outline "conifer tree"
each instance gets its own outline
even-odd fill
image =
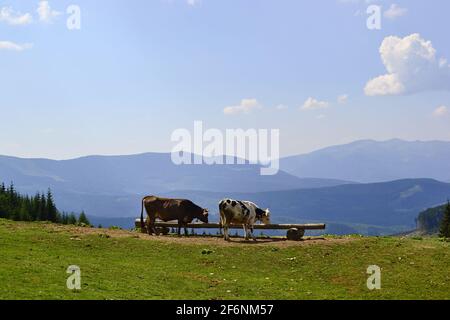
[[[70,213],[68,217],[68,224],[71,225],[76,225],[77,223],[77,219],[74,213]]]
[[[46,208],[47,220],[48,220],[52,222],[57,222],[58,214],[56,207],[54,203],[53,196],[50,189],[48,189],[46,201]]]
[[[65,225],[67,225],[69,222],[69,217],[67,213],[63,212],[61,218],[61,223]]]
[[[46,203],[46,199],[44,194],[40,195],[39,195],[38,201],[39,219],[41,221],[48,221],[48,215]]]
[[[36,193],[34,197],[24,196],[17,192],[13,183],[11,183],[9,187],[6,187],[4,183],[0,183],[0,218],[22,221],[49,221],[57,223],[70,224],[77,224],[77,218],[75,214],[60,213],[57,209],[51,190],[48,190],[47,194]],[[79,218],[80,222],[90,225],[89,221],[83,211]]]
[[[80,224],[84,224],[89,226],[90,224],[90,223],[84,211],[82,211],[78,219],[78,223]]]
[[[450,238],[450,201],[449,201],[445,209],[443,219],[441,223],[440,230],[440,237],[446,238]]]

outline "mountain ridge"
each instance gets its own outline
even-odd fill
[[[28,159],[6,156],[0,156],[0,180],[8,183],[12,181],[25,192],[34,192],[38,190],[45,190],[49,187],[55,190],[83,193],[116,194],[137,194],[145,192],[164,192],[182,189],[198,190],[243,191],[252,190],[256,192],[297,188],[321,187],[352,182],[329,179],[299,178],[281,171],[276,176],[260,176],[260,165],[188,165],[178,166],[172,163],[170,154],[158,153],[144,153],[139,155],[123,156],[90,156],[70,160]]]
[[[154,194],[158,196],[177,198],[188,198],[203,207],[210,208],[211,221],[218,221],[218,202],[226,196],[240,200],[250,200],[265,208],[271,208],[273,223],[298,223],[319,222],[328,224],[333,227],[327,231],[331,233],[344,230],[351,233],[358,233],[376,235],[393,234],[416,229],[416,219],[421,211],[441,203],[450,197],[450,184],[430,179],[405,179],[389,182],[353,185],[345,185],[312,189],[302,189],[253,193],[238,193],[192,190],[176,191]],[[87,197],[70,195],[71,199],[67,199],[56,193],[55,198],[59,204],[75,203],[79,206],[72,209],[82,209],[95,216],[99,223],[105,217],[126,221],[125,216],[129,216],[129,227],[139,214],[141,197],[146,194],[115,196],[98,196],[94,195]]]
[[[314,177],[318,178],[327,177],[333,179],[352,181],[364,183],[390,181],[409,178],[430,178],[442,181],[450,181],[450,142],[437,140],[429,141],[407,141],[399,139],[392,139],[387,141],[365,140],[360,140],[347,144],[332,146],[314,151],[310,153],[282,158],[280,162],[281,169],[298,177]]]

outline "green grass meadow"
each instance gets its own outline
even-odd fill
[[[340,242],[333,238],[313,243],[306,241],[289,245],[267,244],[261,245],[249,244],[223,245],[215,240],[211,244],[175,243],[160,238],[150,239],[140,239],[137,233],[130,232],[128,236],[104,236],[108,231],[97,229],[89,234],[79,233],[79,229],[68,227],[56,228],[51,224],[15,222],[0,219],[0,299],[264,299],[450,299],[450,243],[436,238],[368,238],[352,237]],[[366,285],[368,276],[366,272],[368,265],[379,265],[382,270],[382,290],[369,291]],[[80,266],[82,287],[80,291],[70,291],[66,286],[68,265]]]

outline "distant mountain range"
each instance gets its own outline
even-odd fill
[[[450,142],[436,141],[422,142],[418,141],[410,142],[396,139],[382,142],[370,140],[357,141],[349,144],[331,147],[307,154],[284,158],[281,162],[281,169],[298,177],[307,177],[324,178],[353,181],[365,183],[374,182],[380,182],[412,178],[430,178],[442,181],[450,181]]]
[[[92,156],[69,160],[59,161],[44,159],[28,159],[0,156],[0,181],[7,183],[13,181],[22,191],[34,192],[51,188],[62,193],[69,193],[90,195],[94,194],[102,195],[162,193],[177,190],[203,190],[249,192],[256,192],[305,188],[317,188],[344,184],[349,182],[330,179],[299,178],[281,171],[275,176],[260,176],[260,165],[176,165],[172,163],[170,154],[146,153],[146,154],[123,156]]]
[[[303,189],[256,193],[240,193],[197,191],[176,191],[158,194],[162,196],[178,198],[189,198],[198,204],[211,210],[212,220],[218,221],[218,201],[224,197],[251,200],[264,207],[269,207],[273,214],[273,220],[278,223],[291,222],[324,222],[333,226],[329,233],[341,233],[385,234],[400,232],[414,229],[416,225],[415,221],[419,213],[425,209],[441,204],[445,199],[450,198],[450,184],[444,183],[429,179],[409,179],[383,183],[351,185],[345,185],[314,189]],[[90,195],[62,194],[56,193],[55,196],[58,204],[62,207],[76,210],[81,208],[95,216],[96,222],[105,225],[111,224],[132,227],[133,219],[139,215],[141,195],[124,195],[120,196],[106,195]],[[127,224],[122,217],[130,217]]]
[[[276,222],[295,222],[318,221],[327,222],[331,227],[327,232],[346,233],[385,234],[415,228],[415,219],[422,210],[442,203],[450,197],[450,184],[438,181],[450,181],[450,142],[405,142],[398,139],[384,142],[360,141],[345,145],[327,148],[309,154],[281,159],[281,170],[276,176],[261,176],[259,165],[174,165],[169,154],[152,153],[124,156],[94,156],[62,161],[42,159],[28,159],[0,156],[0,181],[7,183],[13,181],[19,191],[31,194],[52,188],[60,210],[79,212],[84,209],[96,222],[107,225],[113,221],[123,225],[132,225],[132,219],[124,218],[137,216],[140,210],[140,200],[143,195],[153,194],[174,197],[189,198],[217,213],[217,202],[224,197],[253,200],[260,204],[271,208]]]
[[[326,232],[333,233],[358,233],[376,235],[392,234],[416,229],[416,219],[421,211],[440,204],[450,197],[450,184],[430,179],[408,179],[383,183],[348,185],[344,185],[314,189],[303,189],[255,193],[240,193],[197,191],[177,191],[159,194],[163,196],[178,198],[188,198],[200,205],[209,208],[212,215],[211,219],[218,221],[218,203],[220,199],[227,197],[254,201],[261,206],[270,208],[274,223],[289,223],[326,222],[330,227]],[[119,217],[130,215],[130,220],[126,223],[120,225],[130,227],[133,223],[133,218],[138,216],[140,209],[140,197],[136,195],[119,197],[107,196],[98,196],[71,198],[69,202],[82,204],[84,209],[102,216],[114,217],[114,220],[103,220],[99,217],[95,220],[104,225],[111,223],[121,224]]]
[[[428,179],[409,179],[390,182],[369,184],[345,185],[315,189],[310,189],[241,194],[237,193],[227,194],[222,193],[190,191],[170,193],[167,195],[177,197],[182,196],[187,197],[213,209],[217,213],[217,200],[229,196],[239,199],[246,199],[254,201],[264,207],[269,207],[273,213],[273,218],[279,222],[286,221],[294,222],[303,221],[320,221],[344,224],[360,224],[384,227],[400,227],[406,229],[414,229],[418,213],[425,209],[441,203],[450,196],[450,184]]]

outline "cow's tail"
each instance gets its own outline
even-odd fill
[[[143,198],[141,204],[141,213],[140,218],[141,230],[144,230],[145,228],[143,215],[144,205],[145,198]]]
[[[223,221],[222,202],[224,201],[220,201],[219,204],[219,233],[220,235],[224,234],[222,232],[223,225]]]

